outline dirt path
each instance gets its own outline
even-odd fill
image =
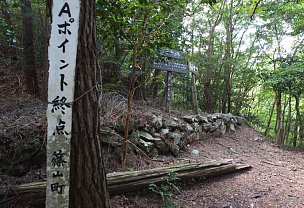
[[[299,207],[304,207],[304,158],[303,151],[282,149],[272,144],[265,138],[247,126],[243,126],[234,133],[221,137],[209,138],[191,145],[186,152],[179,159],[184,161],[199,162],[215,159],[232,159],[236,163],[250,164],[253,168],[247,172],[229,175],[200,182],[192,182],[180,188],[180,193],[173,196],[173,201],[176,207],[184,208],[197,207],[231,208],[258,207],[262,208],[275,207],[290,207],[294,208]],[[114,207],[160,207],[160,200],[145,192],[112,197],[112,203]],[[194,149],[200,150],[200,156],[193,158],[190,153]]]

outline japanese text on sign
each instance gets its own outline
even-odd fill
[[[61,0],[59,1],[53,1],[52,16],[52,25],[49,49],[49,70],[48,93],[48,99],[49,103],[47,112],[48,126],[47,157],[47,184],[46,207],[68,207],[69,201],[69,182],[70,146],[72,122],[72,105],[74,98],[75,72],[78,37],[80,2],[79,0]]]

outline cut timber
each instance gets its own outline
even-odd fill
[[[113,195],[143,189],[149,186],[149,184],[155,184],[164,182],[170,178],[169,173],[175,173],[177,178],[183,179],[196,178],[208,178],[231,173],[252,168],[248,165],[232,164],[230,160],[222,160],[220,161],[212,161],[204,163],[185,164],[169,167],[163,167],[151,169],[135,171],[111,173],[107,174],[108,187],[109,193]],[[46,182],[36,182],[27,184],[12,186],[0,186],[0,207],[4,207],[11,201],[17,197],[31,206],[36,205],[43,204],[45,200],[45,190]]]

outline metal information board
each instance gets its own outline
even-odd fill
[[[155,61],[151,64],[151,68],[158,69],[166,71],[169,71],[181,73],[186,73],[190,72],[188,70],[188,66],[184,64],[168,62],[169,61],[165,62],[159,62]]]

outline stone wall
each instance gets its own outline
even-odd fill
[[[141,116],[141,122],[132,121],[132,131],[129,136],[130,147],[134,149],[134,151],[142,151],[151,156],[160,155],[166,155],[171,154],[175,156],[179,155],[180,151],[184,149],[187,144],[190,144],[195,141],[201,140],[210,136],[220,136],[230,132],[236,131],[238,127],[246,122],[244,118],[231,115],[232,114],[220,114],[218,113],[206,116],[196,115],[191,115],[179,117],[179,118],[161,114],[145,113]],[[102,141],[112,146],[120,147],[123,141],[121,129],[123,128],[122,125],[111,128],[111,132],[105,130],[103,133]]]

